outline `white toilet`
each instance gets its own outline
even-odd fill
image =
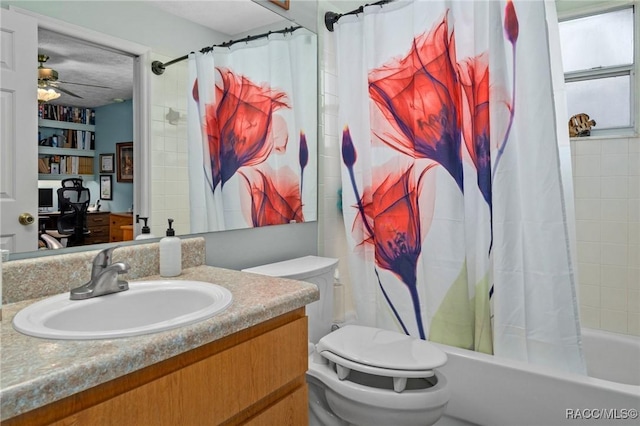
[[[244,272],[295,279],[316,284],[320,292],[320,300],[308,305],[310,351],[307,378],[309,386],[309,416],[311,425],[407,426],[414,425],[418,426],[432,425],[442,416],[450,395],[446,380],[436,369],[447,362],[446,354],[428,342],[399,333],[380,329],[355,325],[347,325],[331,332],[333,315],[333,276],[338,260],[307,255],[301,258],[245,269]]]

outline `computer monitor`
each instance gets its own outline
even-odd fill
[[[39,193],[38,202],[39,211],[49,211],[49,209],[53,207],[53,188],[38,188]]]

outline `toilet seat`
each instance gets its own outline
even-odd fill
[[[435,374],[433,369],[444,365],[447,360],[446,354],[441,350],[428,342],[395,332],[368,327],[352,325],[348,325],[333,332],[322,338],[316,346],[316,352],[331,363],[335,363],[337,375],[340,380],[346,379],[352,369],[363,373],[393,378],[394,390],[399,393],[404,391],[408,378],[426,378],[431,377]]]
[[[433,424],[440,418],[450,398],[450,393],[446,378],[439,373],[435,372],[436,384],[422,389],[408,389],[400,393],[396,392],[391,388],[383,389],[369,386],[347,380],[339,380],[333,368],[327,363],[317,363],[312,353],[309,358],[309,368],[306,375],[317,381],[324,389],[327,401],[332,411],[341,419],[346,420],[350,423],[369,426],[397,424],[418,425]],[[412,417],[415,421],[406,421]],[[412,380],[424,380],[422,379],[408,379]],[[352,417],[357,413],[357,417]]]

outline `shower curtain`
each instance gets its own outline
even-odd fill
[[[272,34],[256,41],[237,43],[228,48],[217,47],[207,53],[193,53],[189,54],[188,135],[189,190],[192,233],[226,230],[316,220],[317,156],[316,46],[314,34],[301,27],[292,33]]]
[[[344,219],[351,252],[349,266],[359,322],[398,331],[436,342],[572,371],[584,373],[567,220],[564,213],[544,2],[516,1],[399,1],[382,6],[368,6],[360,16],[343,16],[336,26],[336,41],[340,126],[344,126],[341,139]]]

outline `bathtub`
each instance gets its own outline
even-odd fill
[[[531,425],[540,426],[565,425],[613,425],[640,424],[637,414],[640,409],[640,338],[584,329],[583,334],[583,344],[589,377],[557,371],[547,368],[438,344],[448,355],[448,363],[438,370],[446,376],[451,389],[451,397],[444,416],[435,426],[481,425],[490,426],[506,425],[510,426]]]

